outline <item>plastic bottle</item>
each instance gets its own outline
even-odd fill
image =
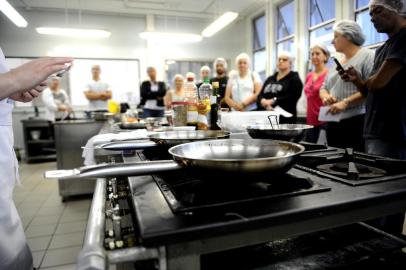
[[[210,129],[210,113],[211,109],[210,100],[210,96],[212,93],[212,87],[208,78],[205,78],[203,83],[200,87],[198,91],[199,100],[198,105],[198,129]]]
[[[198,93],[197,88],[193,80],[193,78],[188,78],[184,88],[185,90],[185,100],[187,103],[187,125],[190,126],[197,126],[198,116],[198,111],[197,107],[198,97],[197,99]]]

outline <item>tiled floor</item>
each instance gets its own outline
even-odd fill
[[[75,269],[75,263],[79,252],[82,246],[85,231],[87,223],[88,214],[91,202],[91,198],[74,200],[63,203],[58,193],[58,185],[56,181],[50,181],[44,180],[42,176],[44,171],[56,168],[56,163],[31,164],[20,164],[20,174],[22,185],[15,188],[14,194],[14,198],[17,208],[22,220],[28,243],[32,251],[34,260],[34,266],[41,269],[54,270],[58,269],[63,270]]]

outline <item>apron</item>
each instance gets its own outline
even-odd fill
[[[18,171],[18,163],[13,148],[13,140],[12,117],[13,101],[7,98],[0,101],[0,240],[0,269],[24,269],[22,265],[28,266],[30,262],[32,266],[32,257],[31,253],[27,253],[27,245],[22,224],[13,200],[13,191],[15,184],[19,182]],[[5,61],[3,53],[0,48],[0,73],[4,73],[8,71]],[[23,258],[20,254],[26,254]]]

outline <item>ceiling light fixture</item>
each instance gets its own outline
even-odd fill
[[[88,39],[97,38],[106,38],[110,37],[111,33],[111,32],[105,30],[91,29],[68,28],[67,28],[49,27],[40,27],[35,30],[40,34],[49,35],[62,36],[76,38],[90,38]]]
[[[7,16],[16,26],[21,27],[27,27],[28,24],[26,20],[5,0],[0,0],[0,11],[2,11],[6,17]]]
[[[224,14],[217,19],[202,31],[202,35],[205,37],[210,37],[212,36],[224,28],[232,22],[237,18],[239,14],[234,12],[225,12]]]
[[[150,41],[162,42],[175,43],[192,43],[199,42],[202,40],[202,36],[197,34],[183,33],[158,32],[143,32],[139,34],[140,38]]]

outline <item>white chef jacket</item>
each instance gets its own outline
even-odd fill
[[[0,101],[0,240],[0,269],[17,269],[18,260],[23,258],[18,258],[19,254],[26,248],[26,240],[22,224],[13,200],[13,190],[15,185],[18,181],[18,163],[13,148],[12,112],[13,106],[13,101],[7,98]],[[0,73],[6,73],[8,69],[5,64],[5,59],[3,53],[0,48]],[[32,260],[32,255],[31,258],[24,258],[22,259]]]
[[[69,106],[69,99],[67,94],[65,90],[61,89],[59,89],[58,93],[62,96],[64,100],[62,101],[54,98],[54,94],[50,88],[46,88],[42,93],[41,97],[43,102],[45,106],[45,118],[50,121],[55,121],[56,118],[62,118],[65,116],[65,112],[59,112],[58,109],[58,105],[64,105]]]
[[[101,81],[96,81],[92,80],[92,82],[88,83],[86,86],[86,91],[102,92],[103,91],[111,90],[109,84]],[[107,110],[108,106],[108,102],[103,100],[93,100],[89,101],[89,108],[94,110],[95,109],[100,109]]]

